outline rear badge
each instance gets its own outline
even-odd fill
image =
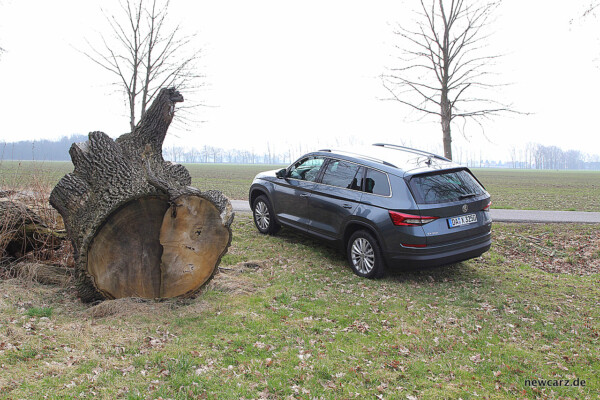
[[[462,212],[465,213],[468,211],[468,205],[466,204],[465,203],[462,207]]]

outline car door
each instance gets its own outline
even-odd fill
[[[273,193],[273,207],[279,221],[285,224],[304,230],[308,230],[309,220],[309,199],[315,186],[315,182],[319,176],[324,161],[324,157],[314,156],[310,156],[301,159],[289,167],[284,178],[276,181]]]
[[[363,167],[358,164],[349,161],[334,159],[329,159],[324,167],[321,179],[316,184],[312,194],[309,199],[310,232],[331,239],[339,238],[342,227],[345,220],[354,213],[362,194],[361,190],[362,182]]]

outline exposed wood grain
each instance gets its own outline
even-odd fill
[[[63,217],[66,229],[74,247],[77,270],[77,288],[83,301],[133,296],[150,298],[192,295],[211,276],[230,243],[233,212],[229,200],[218,191],[203,191],[190,187],[191,179],[186,167],[163,160],[162,144],[174,114],[175,104],[184,100],[175,89],[163,89],[133,131],[113,140],[103,132],[91,132],[87,142],[73,144],[70,151],[75,170],[62,178],[51,193],[50,201]],[[200,230],[203,234],[194,236],[194,230]],[[202,249],[198,253],[187,247]]]

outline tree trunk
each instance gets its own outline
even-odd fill
[[[106,298],[111,299],[125,297],[164,298],[193,295],[212,275],[231,242],[231,225],[234,215],[229,200],[219,191],[202,192],[189,186],[191,182],[190,174],[183,166],[163,161],[162,144],[174,114],[175,103],[184,100],[176,89],[163,89],[133,131],[118,138],[114,141],[102,132],[91,132],[87,142],[73,144],[70,151],[75,170],[62,178],[51,193],[50,202],[63,217],[66,229],[75,249],[77,273],[76,280],[80,297],[85,301]]]
[[[447,91],[442,90],[441,105],[441,121],[443,136],[444,157],[452,161],[452,149],[451,128],[452,110],[447,95]]]

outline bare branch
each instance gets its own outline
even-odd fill
[[[100,34],[101,46],[93,45],[88,41],[89,50],[81,53],[118,79],[116,84],[120,86],[127,98],[130,118],[130,127],[132,132],[137,122],[137,118],[144,115],[147,108],[162,86],[176,86],[180,89],[196,89],[202,85],[194,86],[192,82],[203,77],[194,71],[201,52],[192,48],[192,41],[196,36],[183,36],[179,26],[168,27],[167,20],[170,0],[121,0],[116,14],[105,14],[110,37]]]

